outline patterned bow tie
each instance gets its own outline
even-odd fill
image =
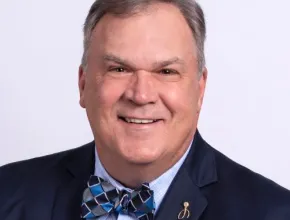
[[[138,189],[132,192],[128,192],[124,190],[120,191],[116,188],[110,183],[97,176],[91,176],[88,182],[88,188],[86,188],[83,194],[83,198],[81,210],[81,217],[85,219],[98,219],[98,217],[109,214],[110,213],[114,213],[118,216],[119,213],[128,214],[134,214],[138,220],[153,220],[155,209],[154,195],[152,189],[151,191],[148,184],[144,184]]]

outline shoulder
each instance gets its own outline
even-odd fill
[[[38,174],[45,173],[52,169],[56,169],[63,162],[65,158],[73,159],[74,157],[78,157],[92,149],[92,143],[89,143],[80,147],[65,151],[49,155],[26,160],[8,164],[0,167],[0,195],[1,193],[0,202],[0,207],[11,195],[15,194],[15,191],[20,188],[29,179],[37,178]]]
[[[216,162],[217,171],[219,180],[218,182],[219,188],[223,194],[225,198],[228,198],[228,201],[235,201],[234,204],[246,208],[243,210],[247,210],[251,209],[256,210],[256,212],[264,213],[266,220],[269,216],[269,220],[272,219],[272,215],[277,218],[277,216],[282,217],[283,213],[289,217],[290,213],[290,191],[271,180],[239,164],[233,161],[218,151],[214,150]]]

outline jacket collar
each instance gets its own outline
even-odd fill
[[[184,169],[186,169],[193,182],[197,187],[201,188],[214,182],[217,182],[218,178],[214,151],[213,150],[203,139],[200,134],[198,130],[197,129],[194,139],[191,150],[184,164]]]

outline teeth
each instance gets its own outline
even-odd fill
[[[158,120],[154,120],[142,119],[137,119],[129,118],[125,118],[125,121],[129,123],[144,124],[152,123],[156,121]]]

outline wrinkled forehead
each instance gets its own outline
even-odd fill
[[[118,16],[110,14],[105,14],[93,30],[89,51],[89,55],[102,56],[107,53],[114,54],[129,60],[136,62],[154,62],[157,60],[162,60],[174,57],[179,57],[185,60],[195,58],[197,53],[196,44],[190,28],[179,9],[173,5],[163,3],[148,7],[144,12],[140,12],[131,16]]]

